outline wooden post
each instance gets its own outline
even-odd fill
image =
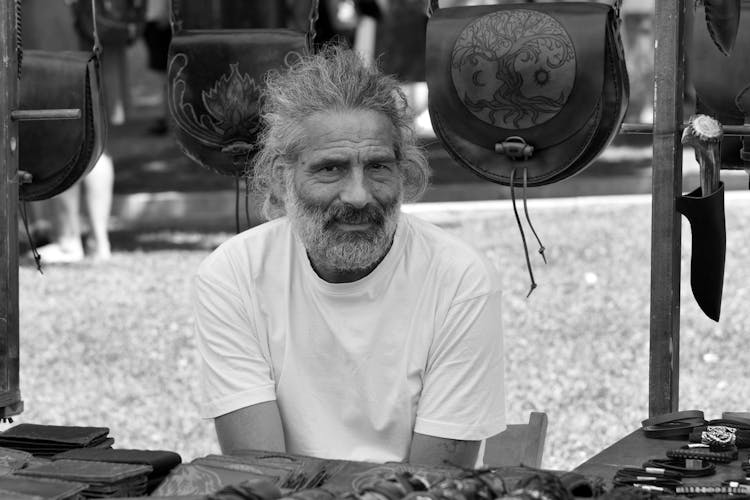
[[[12,112],[17,108],[18,96],[15,1],[0,2],[0,178],[0,229],[2,233],[0,247],[0,417],[8,417],[20,413],[23,408],[19,387],[19,315],[18,292],[18,225],[17,221],[18,187],[17,171],[18,165],[18,124],[10,118]]]
[[[681,137],[685,75],[685,35],[686,21],[693,19],[687,9],[692,7],[692,0],[660,0],[655,3],[655,68],[652,191],[651,282],[650,323],[649,398],[649,416],[677,411],[679,387],[681,219],[676,209],[676,198],[682,194],[682,152]]]

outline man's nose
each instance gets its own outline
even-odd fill
[[[364,174],[364,169],[360,167],[354,167],[351,171],[341,192],[340,197],[342,201],[358,208],[363,207],[374,200],[370,188],[368,181]]]

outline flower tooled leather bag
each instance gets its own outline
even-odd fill
[[[435,132],[452,158],[484,179],[505,185],[521,184],[521,174],[512,180],[514,169],[523,172],[527,186],[539,186],[563,180],[587,167],[616,135],[624,117],[629,97],[629,86],[619,27],[619,0],[612,5],[587,2],[522,3],[444,8],[439,8],[437,0],[432,0],[427,32],[427,82],[429,89],[429,111]]]
[[[246,174],[257,148],[256,143],[261,126],[260,109],[264,75],[270,70],[282,68],[298,56],[309,53],[314,35],[313,27],[318,11],[318,0],[312,0],[309,17],[309,29],[307,33],[291,29],[182,29],[181,1],[173,0],[171,13],[173,36],[169,50],[167,76],[167,99],[175,137],[182,151],[196,163],[217,173],[239,177]]]

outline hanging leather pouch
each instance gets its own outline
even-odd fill
[[[614,138],[624,117],[629,97],[629,88],[622,43],[619,32],[619,0],[613,5],[579,2],[525,3],[464,7],[438,8],[437,1],[433,0],[427,30],[426,57],[426,77],[429,90],[429,110],[434,131],[452,158],[484,179],[506,185],[511,185],[511,172],[518,167],[526,169],[528,187],[549,184],[572,176],[590,164]]]
[[[20,92],[20,110],[62,109],[80,109],[80,118],[61,120],[57,119],[24,121],[19,122],[19,168],[32,174],[32,182],[19,185],[19,198],[24,201],[36,201],[50,198],[66,190],[91,169],[101,155],[106,138],[106,118],[101,87],[99,59],[96,53],[77,51],[56,52],[37,50],[28,50],[23,52]]]
[[[676,199],[676,209],[688,219],[691,228],[692,242],[690,281],[693,294],[698,304],[707,316],[717,322],[720,317],[726,250],[726,236],[724,202],[724,183],[719,183],[719,189],[708,195],[704,196],[700,187]]]
[[[169,110],[177,143],[186,155],[201,166],[221,174],[239,176],[246,174],[256,149],[256,141],[261,128],[260,112],[264,75],[270,70],[281,69],[301,55],[307,54],[311,49],[312,26],[317,15],[317,0],[312,2],[309,33],[288,29],[182,29],[179,1],[172,1],[172,25],[173,35],[169,51],[167,77],[167,96]]]

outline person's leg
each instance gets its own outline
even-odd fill
[[[84,198],[90,222],[93,240],[92,256],[96,259],[105,260],[110,257],[111,253],[108,230],[113,194],[114,168],[112,159],[105,151],[88,175],[84,179]]]
[[[45,202],[49,207],[54,232],[51,243],[38,248],[38,252],[42,259],[42,263],[61,263],[76,262],[82,260],[84,256],[81,238],[80,215],[80,181],[67,190]]]

